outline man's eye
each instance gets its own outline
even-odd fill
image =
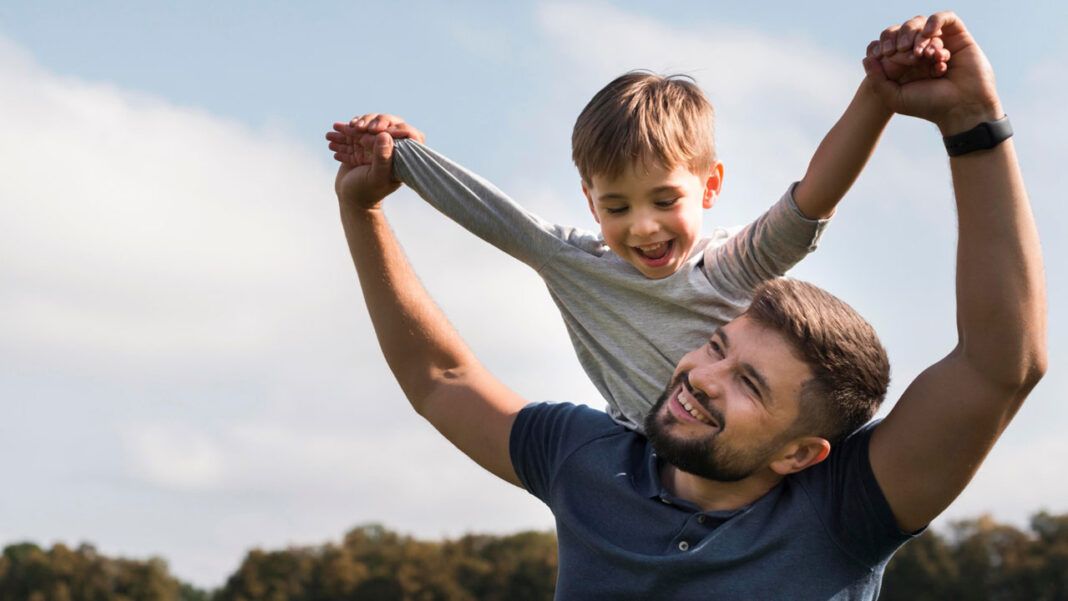
[[[760,395],[759,390],[750,378],[746,377],[742,377],[743,384],[756,396],[759,397]]]
[[[710,351],[716,355],[722,355],[721,349],[718,343],[714,341],[710,341],[708,344]]]

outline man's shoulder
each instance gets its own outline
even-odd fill
[[[512,434],[514,438],[517,432],[527,432],[557,439],[566,439],[578,441],[592,439],[611,434],[636,434],[624,428],[603,411],[592,408],[586,405],[567,402],[538,402],[529,404],[520,411],[513,426]]]

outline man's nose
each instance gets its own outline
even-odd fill
[[[722,362],[718,362],[714,364],[700,366],[690,370],[688,374],[688,381],[695,394],[699,396],[703,395],[711,399],[722,395],[724,383],[725,371],[720,364]]]

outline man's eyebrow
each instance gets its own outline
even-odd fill
[[[741,362],[739,366],[745,374],[752,378],[762,393],[760,396],[762,401],[768,404],[773,400],[771,390],[766,379],[760,371],[750,364],[746,362]],[[719,338],[724,349],[729,351],[730,347],[730,340],[728,335],[722,327],[715,330],[711,338]]]

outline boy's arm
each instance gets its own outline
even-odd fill
[[[805,175],[795,189],[794,196],[797,206],[805,216],[815,220],[829,218],[834,212],[837,205],[852,185],[869,159],[892,113],[874,91],[868,79],[864,79],[847,109],[821,142],[811,160]],[[925,23],[921,17],[917,17],[892,30],[897,39],[892,44],[885,34],[881,43],[887,50],[883,56],[885,67],[892,79],[900,83],[926,77],[937,77],[945,72],[945,61],[950,55],[942,47],[942,40],[937,37],[929,41],[920,55],[912,52],[912,42]],[[898,40],[902,44],[908,43],[907,51],[903,46],[898,53]],[[869,55],[875,51],[874,47],[869,46]]]
[[[335,151],[343,146],[338,141],[342,136],[356,140],[364,133],[389,133],[395,137],[410,138],[397,141],[394,159],[394,176],[417,192],[429,204],[469,231],[512,256],[538,269],[564,245],[570,245],[593,253],[602,246],[594,235],[575,229],[554,225],[526,210],[489,182],[421,144],[422,135],[411,135],[411,128],[392,115],[371,115],[356,119],[352,122],[334,124],[335,133],[327,134]],[[352,155],[359,160],[358,148]],[[356,127],[359,121],[364,121],[364,126]],[[334,156],[345,161],[345,156]]]
[[[797,206],[806,217],[813,219],[825,219],[830,217],[869,159],[892,113],[874,93],[866,79],[859,87],[854,97],[842,116],[823,139],[812,157],[806,173],[795,189],[794,196]]]
[[[519,484],[509,453],[509,440],[512,423],[525,401],[495,378],[482,366],[420,284],[392,233],[380,205],[382,199],[397,188],[391,177],[392,138],[382,133],[375,142],[371,164],[354,168],[345,164],[341,165],[336,183],[343,226],[367,306],[382,352],[401,387],[414,408],[458,448],[487,470],[513,484]]]
[[[992,148],[952,157],[950,163],[958,217],[956,280],[958,344],[948,355],[918,376],[875,430],[870,443],[870,465],[902,530],[911,531],[923,526],[939,514],[960,494],[1047,367],[1045,281],[1037,232],[1011,138]],[[1004,116],[990,66],[978,45],[954,13],[937,13],[927,22],[925,33],[941,32],[953,57],[945,78],[898,85],[886,79],[876,59],[865,59],[865,66],[878,94],[896,111],[935,122],[943,135],[953,135]]]

